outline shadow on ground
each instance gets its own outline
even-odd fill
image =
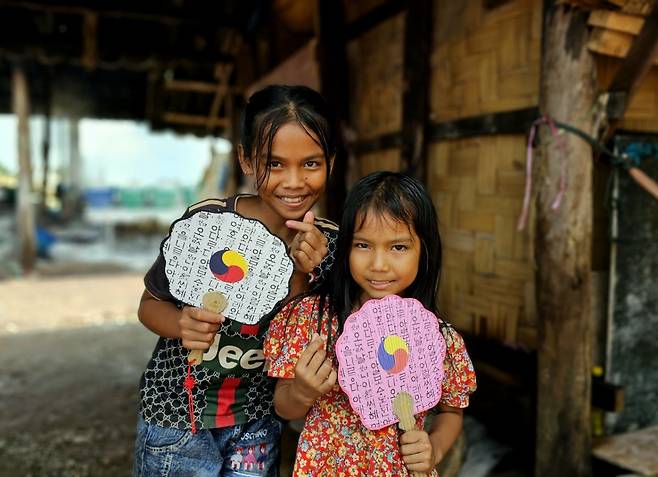
[[[118,476],[130,474],[135,421],[138,403],[138,386],[140,376],[153,348],[156,337],[137,323],[104,325],[53,331],[0,336],[0,361],[3,371],[0,377],[0,400],[3,404],[0,410],[0,476]]]

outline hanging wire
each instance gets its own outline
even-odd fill
[[[552,210],[558,208],[565,188],[565,174],[566,148],[557,131],[559,129],[575,135],[587,142],[594,150],[609,158],[611,165],[622,168],[627,171],[632,178],[651,195],[658,200],[658,183],[651,178],[638,168],[641,153],[650,155],[652,151],[640,151],[632,156],[628,154],[619,155],[612,152],[608,148],[586,132],[570,124],[556,121],[549,116],[542,116],[533,122],[529,135],[526,159],[526,183],[523,208],[516,228],[520,231],[525,227],[529,211],[532,183],[532,176],[533,144],[537,129],[542,125],[548,125],[551,130],[551,142],[557,142],[563,155],[560,176],[560,187],[558,193],[551,206]]]

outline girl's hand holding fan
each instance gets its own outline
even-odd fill
[[[301,355],[295,367],[295,377],[292,384],[295,389],[295,393],[308,407],[312,406],[316,399],[330,391],[337,379],[337,373],[333,366],[331,359],[327,357],[326,349],[324,349],[325,343],[318,335],[314,335],[313,339],[309,345]]]
[[[359,310],[348,317],[336,345],[336,353],[339,364],[338,380],[343,391],[348,395],[351,406],[360,417],[365,427],[372,430],[380,429],[398,422],[403,431],[415,430],[415,414],[433,408],[440,400],[444,373],[443,364],[446,352],[446,344],[441,333],[437,317],[423,307],[418,300],[391,295],[378,300],[369,300]]]
[[[234,212],[201,210],[173,224],[169,235],[163,242],[162,251],[165,261],[165,269],[171,295],[185,305],[180,318],[182,345],[192,350],[188,357],[188,373],[184,383],[188,396],[191,427],[195,433],[193,389],[196,383],[190,367],[203,363],[203,353],[212,343],[221,323],[227,318],[245,325],[255,325],[289,294],[294,265],[286,251],[286,245],[281,239],[270,232],[265,225],[255,219],[248,219]]]

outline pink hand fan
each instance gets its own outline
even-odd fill
[[[338,380],[341,387],[348,396],[351,406],[368,429],[377,430],[400,421],[400,414],[415,414],[432,408],[439,402],[444,372],[443,366],[446,350],[445,341],[440,331],[438,319],[417,300],[393,295],[380,299],[367,301],[360,309],[347,318],[343,331],[336,344],[336,353],[339,365]],[[404,405],[409,409],[399,409]]]

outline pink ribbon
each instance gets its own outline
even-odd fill
[[[551,205],[551,209],[555,210],[560,207],[566,188],[566,162],[567,152],[566,145],[558,133],[555,122],[551,117],[544,115],[533,122],[529,134],[526,152],[526,178],[523,208],[517,224],[517,230],[520,231],[524,229],[529,211],[532,187],[533,144],[538,127],[542,124],[547,124],[550,128],[552,137],[557,143],[562,153],[558,191]]]

